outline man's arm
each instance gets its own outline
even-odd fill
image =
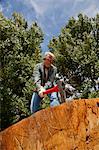
[[[40,68],[40,64],[37,64],[34,69],[33,73],[33,77],[34,83],[36,86],[38,92],[41,98],[42,97],[44,96],[40,93],[43,93],[45,90],[43,86],[41,84],[42,80],[41,77]]]
[[[33,74],[33,78],[34,84],[36,85],[37,91],[41,86],[41,78],[40,69],[40,65],[38,64],[34,67]]]

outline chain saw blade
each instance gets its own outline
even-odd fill
[[[60,96],[60,100],[59,98],[60,103],[64,103],[66,100],[66,94],[65,89],[65,85],[61,80],[57,80],[57,85],[59,90]]]

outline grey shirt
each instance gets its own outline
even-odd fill
[[[44,86],[47,82],[51,82],[53,86],[53,82],[54,82],[57,71],[57,69],[54,65],[50,65],[52,66],[48,69],[48,74],[47,72],[48,75],[46,80],[45,68],[43,63],[40,63],[38,64],[34,67],[33,76],[34,83],[36,84],[37,91],[39,91],[41,86],[43,86],[44,88]]]

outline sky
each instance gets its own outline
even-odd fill
[[[41,46],[43,51],[44,52],[48,50],[48,48],[47,46],[49,42],[52,38],[53,36],[57,36],[60,34],[61,28],[65,26],[70,18],[73,17],[77,18],[78,14],[81,13],[88,16],[88,17],[92,17],[96,16],[97,13],[99,13],[99,0],[0,0],[0,11],[3,12],[4,16],[11,19],[13,12],[17,12],[22,14],[25,19],[28,23],[29,27],[31,25],[33,21],[36,21],[41,28],[45,35],[44,37],[44,41]]]

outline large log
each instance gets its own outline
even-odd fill
[[[81,99],[65,103],[59,106],[42,110],[19,122],[6,129],[0,133],[1,150],[99,150],[99,98],[95,99],[86,100],[88,99],[79,100]]]

